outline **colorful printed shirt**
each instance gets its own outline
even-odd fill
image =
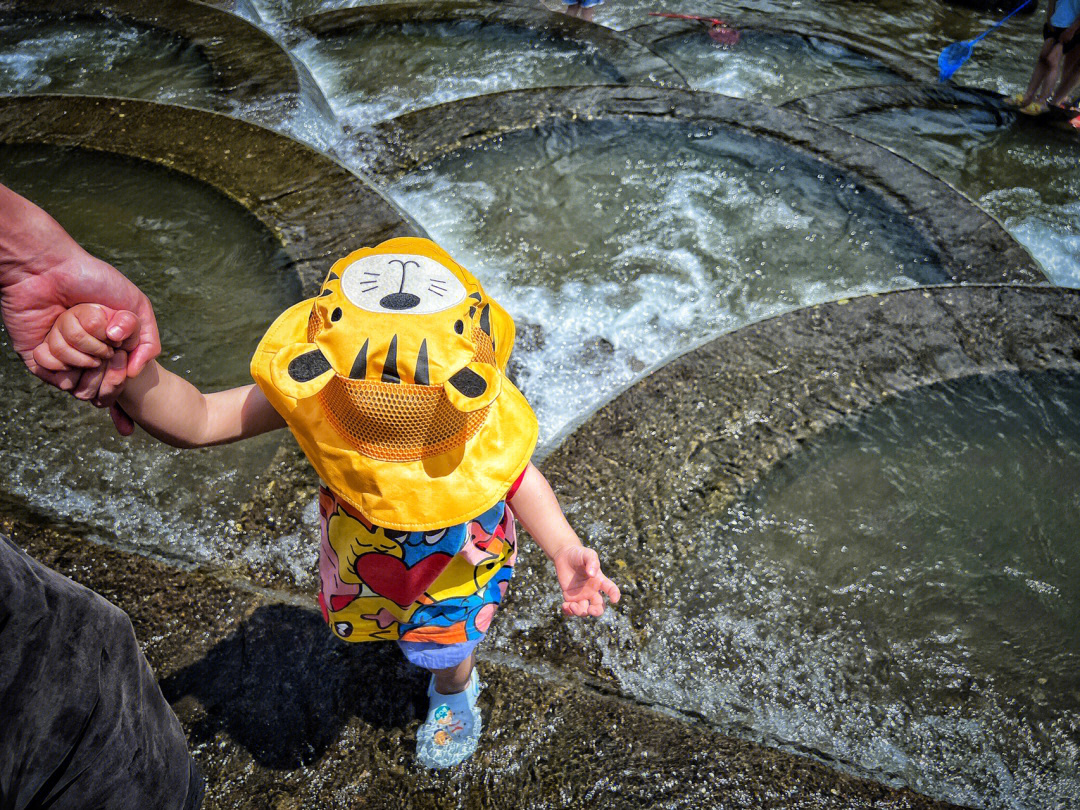
[[[438,530],[403,532],[375,526],[324,486],[319,497],[321,534],[319,603],[324,617],[335,635],[347,641],[398,640],[452,644],[483,637],[508,587],[516,557],[516,537],[513,514],[504,500],[471,521]]]

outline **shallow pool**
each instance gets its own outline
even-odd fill
[[[654,44],[655,50],[679,70],[693,88],[775,104],[826,90],[844,87],[895,83],[903,79],[879,60],[818,37],[744,30],[736,44],[729,46],[716,45],[703,27],[692,33],[668,37]]]
[[[214,70],[198,47],[178,36],[158,29],[104,16],[88,17],[33,16],[0,14],[0,94],[61,93],[120,96],[215,108],[220,105],[220,92]]]
[[[295,52],[308,65],[336,113],[344,123],[357,127],[393,117],[407,111],[470,96],[528,87],[626,82],[615,68],[590,45],[549,36],[538,31],[476,21],[448,23],[402,24],[373,24],[351,32],[312,38],[298,47]]]
[[[143,162],[103,153],[39,146],[0,146],[0,181],[45,208],[90,252],[112,263],[140,287],[155,302],[163,349],[161,362],[207,391],[249,383],[248,362],[260,335],[278,313],[300,297],[299,285],[279,242],[251,214],[219,192],[184,175]],[[38,383],[9,349],[0,358],[0,394],[8,404],[7,417],[0,429],[0,480],[5,491],[17,495],[45,514],[84,525],[112,541],[189,560],[227,562],[242,549],[224,538],[239,506],[248,499],[284,434],[226,447],[194,451],[172,450],[141,433],[128,439],[116,435],[108,415]]]
[[[881,0],[872,4],[856,0],[739,0],[732,2],[713,0],[704,4],[690,0],[674,0],[659,7],[650,0],[608,0],[597,9],[595,21],[621,30],[653,22],[648,12],[657,11],[718,16],[738,27],[740,14],[765,14],[774,19],[801,22],[817,30],[839,32],[880,42],[910,56],[912,60],[936,69],[938,54],[951,42],[970,39],[985,31],[1008,11],[991,10],[980,12],[947,3],[936,2],[913,4],[904,0]],[[955,77],[955,83],[1010,94],[1024,89],[1043,41],[1040,32],[1045,16],[1043,3],[1035,14],[1019,14],[976,47],[971,58]]]
[[[1027,120],[992,108],[958,106],[952,109],[895,108],[860,115],[836,122],[840,126],[885,145],[957,187],[993,215],[1041,262],[1051,282],[1080,288],[1080,148],[1080,133],[1065,126]]]
[[[447,157],[417,171],[391,188],[391,194],[448,252],[472,270],[517,319],[520,337],[512,366],[541,421],[541,443],[551,443],[560,429],[589,412],[644,371],[713,335],[781,311],[850,294],[944,281],[937,253],[887,200],[835,169],[773,141],[726,128],[639,121],[595,121],[523,131]]]
[[[705,718],[721,728],[836,761],[844,767],[970,807],[1073,807],[1080,803],[1080,685],[1080,544],[1080,376],[1046,373],[967,378],[896,395],[858,418],[831,428],[774,468],[736,505],[656,527],[655,556],[631,561],[631,568],[659,568],[659,587],[638,597],[650,604],[647,626],[632,623],[618,610],[605,630],[574,629],[575,635],[598,650],[624,690],[642,699]],[[517,623],[546,622],[545,605],[527,607]],[[609,568],[626,545],[607,537]],[[603,514],[588,517],[602,527]]]

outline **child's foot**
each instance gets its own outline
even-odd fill
[[[417,759],[428,768],[445,768],[459,763],[472,754],[476,747],[482,726],[480,713],[475,704],[480,690],[475,667],[465,691],[450,695],[442,695],[435,690],[435,680],[433,675],[428,690],[430,702],[427,718],[417,733]]]
[[[1019,108],[1023,106],[1024,94],[1019,92],[1018,94],[1004,98],[1004,103],[1010,106]]]
[[[1043,102],[1035,101],[1021,108],[1020,107],[1020,112],[1026,115],[1033,116],[1037,116],[1041,115],[1047,111],[1047,105]]]

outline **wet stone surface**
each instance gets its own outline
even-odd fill
[[[556,450],[543,465],[570,519],[587,544],[594,545],[624,593],[623,605],[588,628],[554,618],[558,597],[540,557],[527,543],[513,589],[513,620],[496,623],[490,644],[500,654],[542,659],[641,700],[707,717],[714,726],[785,748],[812,740],[817,716],[834,711],[867,732],[863,744],[846,750],[840,742],[808,747],[883,778],[897,777],[904,767],[889,760],[896,751],[875,738],[892,711],[907,711],[902,701],[880,701],[858,717],[859,696],[873,684],[885,684],[912,660],[888,661],[895,652],[872,619],[851,626],[850,640],[829,641],[841,616],[813,611],[814,599],[792,605],[775,598],[786,582],[805,579],[779,570],[787,556],[753,570],[744,582],[745,541],[729,536],[720,555],[703,542],[735,500],[781,460],[827,429],[901,391],[970,374],[1080,368],[1080,296],[1070,291],[978,286],[892,293],[819,306],[771,319],[715,340],[655,372],[594,415]],[[805,631],[812,644],[828,645],[827,663],[805,672],[801,687],[776,698],[774,663],[793,673],[803,664],[785,638]],[[962,681],[943,689],[936,710],[954,719],[993,700],[966,696]],[[908,741],[935,768],[941,748],[933,734]],[[741,583],[731,605],[717,609],[715,599],[735,580]],[[741,615],[752,608],[780,622],[777,627]],[[1054,723],[1068,735],[1069,714],[1058,712]],[[756,656],[735,661],[743,647],[760,648]]]
[[[427,807],[494,808],[512,796],[517,807],[802,808],[946,808],[921,796],[839,774],[809,760],[742,742],[569,682],[535,677],[503,665],[481,662],[483,689],[480,700],[486,727],[479,750],[467,764],[443,773],[422,770],[413,760],[414,735],[425,707],[425,678],[405,664],[393,645],[347,645],[332,639],[316,611],[241,590],[206,574],[189,572],[83,541],[68,531],[11,515],[12,504],[4,505],[0,528],[36,558],[95,590],[127,611],[163,690],[188,732],[192,750],[209,783],[205,808],[374,808]]]

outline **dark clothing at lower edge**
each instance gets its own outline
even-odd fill
[[[101,596],[37,562],[0,535],[0,810],[30,810],[44,806],[54,810],[197,810],[203,795],[203,780],[189,754],[183,728],[163,696],[136,640],[128,615]]]

